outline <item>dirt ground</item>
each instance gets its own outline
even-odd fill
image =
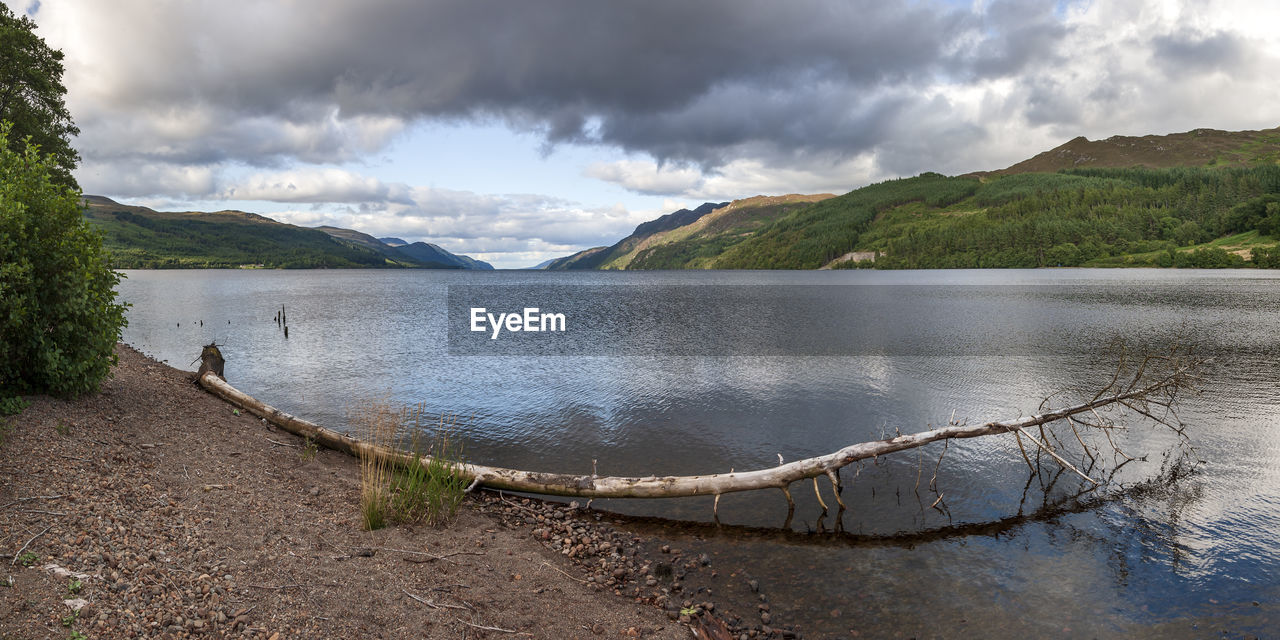
[[[358,520],[358,466],[354,459],[325,449],[307,457],[299,440],[229,406],[193,385],[192,375],[153,361],[126,346],[119,346],[119,368],[98,394],[72,401],[37,397],[21,415],[9,418],[0,450],[0,635],[1,639],[229,636],[259,638],[503,638],[692,637],[689,625],[673,619],[689,602],[680,601],[667,564],[655,579],[652,562],[637,554],[640,540],[601,517],[560,505],[486,493],[467,500],[454,523],[444,528],[404,525],[364,532]]]

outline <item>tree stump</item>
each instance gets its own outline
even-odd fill
[[[200,357],[201,363],[196,375],[197,381],[207,372],[212,372],[219,378],[225,380],[224,373],[224,367],[225,361],[215,341],[214,343],[204,346]]]

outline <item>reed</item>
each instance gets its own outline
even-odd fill
[[[463,447],[456,435],[456,416],[429,419],[422,405],[397,409],[385,401],[364,402],[354,413],[352,419],[361,440],[390,448],[406,448],[412,452],[412,462],[401,465],[376,454],[361,453],[361,514],[365,528],[371,530],[383,527],[388,522],[425,522],[434,526],[444,525],[453,519],[466,495],[467,480],[458,473],[463,463]]]
[[[389,486],[393,471],[393,463],[383,456],[361,450],[359,455],[361,487],[360,496],[360,509],[363,527],[367,530],[375,530],[386,526]],[[399,414],[385,401],[370,401],[358,406],[352,413],[351,418],[359,439],[374,445],[394,446],[399,428]]]

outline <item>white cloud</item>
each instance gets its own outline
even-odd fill
[[[584,172],[586,176],[617,184],[631,191],[647,194],[666,195],[691,191],[703,182],[703,173],[694,167],[669,164],[660,165],[653,161],[628,159],[611,162],[600,162],[589,165]]]
[[[107,194],[118,197],[138,197],[162,194],[168,197],[194,196],[212,193],[215,189],[217,172],[214,167],[202,165],[186,165],[156,162],[144,162],[125,164],[86,159],[75,174],[84,192],[88,194]],[[163,189],[156,187],[163,184]]]
[[[411,189],[405,185],[396,183],[385,183],[376,178],[337,168],[305,168],[279,172],[251,174],[221,188],[214,197],[229,200],[261,200],[277,202],[312,203],[360,203],[373,202],[413,204]]]
[[[592,207],[558,198],[533,194],[486,194],[386,182],[344,169],[304,169],[246,175],[213,191],[217,200],[313,204],[310,208],[270,212],[268,217],[299,226],[328,225],[354,229],[378,237],[396,236],[409,241],[425,241],[505,267],[525,266],[525,256],[543,256],[534,262],[572,253],[584,247],[611,243],[630,232],[638,224],[668,211],[630,211],[621,206]]]

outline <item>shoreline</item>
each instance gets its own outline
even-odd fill
[[[356,459],[322,448],[308,461],[295,437],[245,414],[195,386],[192,374],[168,367],[123,344],[116,346],[120,362],[99,393],[70,401],[37,396],[22,414],[1,419],[8,424],[0,454],[0,636],[66,638],[76,632],[92,638],[227,636],[278,639],[293,637],[398,637],[404,634],[457,637],[690,637],[689,618],[671,620],[680,608],[699,606],[672,588],[684,574],[707,564],[694,559],[686,570],[677,554],[655,558],[641,548],[658,545],[620,527],[624,522],[608,514],[527,498],[481,492],[465,501],[454,522],[443,527],[396,525],[370,533],[360,528],[358,514],[359,473]],[[82,599],[78,615],[63,600]]]

